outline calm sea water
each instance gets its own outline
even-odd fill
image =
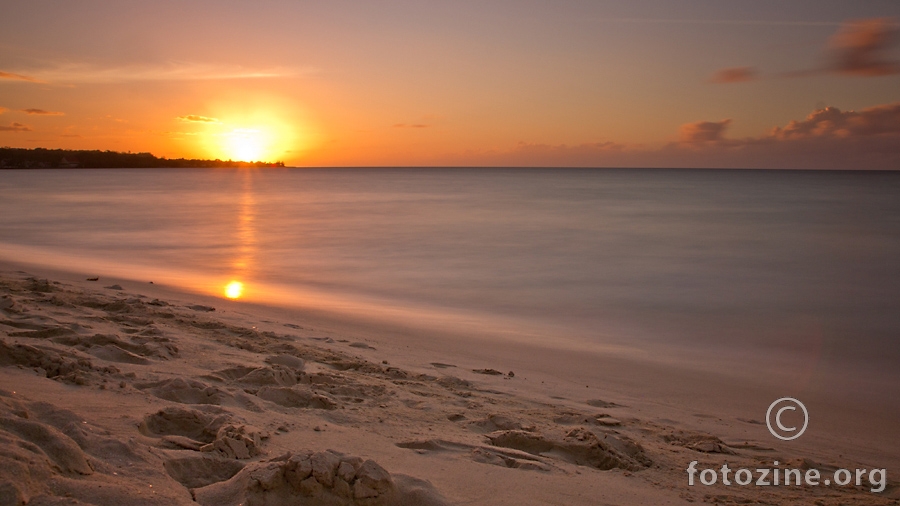
[[[737,356],[768,351],[787,358],[815,356],[816,366],[875,372],[871,380],[897,385],[900,349],[900,173],[671,170],[464,169],[297,169],[293,170],[78,170],[0,171],[0,256],[161,282],[219,294],[230,279],[244,282],[246,299],[483,331],[553,346],[624,345],[646,350],[658,343]]]

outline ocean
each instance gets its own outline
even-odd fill
[[[900,173],[734,170],[356,168],[231,170],[227,169],[0,170],[0,257],[104,275],[115,275],[223,296],[229,282],[242,282],[241,301],[310,308],[428,328],[456,329],[467,334],[555,347],[607,350],[664,360],[679,353],[726,369],[739,366],[804,367],[822,384],[852,384],[847,390],[900,397]]]

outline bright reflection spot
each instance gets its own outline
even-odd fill
[[[231,299],[236,299],[241,297],[243,293],[244,287],[243,283],[236,281],[231,281],[224,289],[225,296]]]

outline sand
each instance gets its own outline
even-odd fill
[[[702,468],[780,466],[823,469],[889,466],[898,460],[891,450],[847,456],[839,434],[832,433],[802,447],[770,438],[761,420],[664,402],[670,390],[709,378],[657,376],[621,358],[587,366],[549,354],[541,358],[463,342],[439,345],[408,332],[393,339],[390,329],[334,325],[311,315],[178,292],[146,282],[35,269],[21,270],[6,263],[0,273],[0,506],[73,504],[344,505],[688,504],[899,504],[900,492],[890,466],[886,490],[875,495],[866,487],[761,487],[689,486],[686,467],[697,460]],[[623,381],[582,386],[592,366]],[[716,395],[729,400],[740,393],[723,380]],[[555,377],[568,367],[574,380]],[[555,368],[534,366],[555,359]]]

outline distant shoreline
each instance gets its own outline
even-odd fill
[[[0,148],[0,169],[60,169],[83,168],[284,168],[284,162],[266,162],[258,161],[252,162],[227,160],[189,159],[170,159],[157,157],[150,153],[124,153],[112,151],[51,149],[39,148],[30,149],[24,148]]]

